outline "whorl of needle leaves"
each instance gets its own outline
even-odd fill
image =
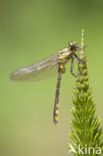
[[[102,135],[102,130],[100,127],[100,123],[101,121],[99,117],[95,117],[95,109],[94,100],[92,96],[91,95],[91,89],[89,85],[88,78],[88,74],[86,62],[85,49],[83,48],[80,53],[80,62],[78,66],[79,70],[79,74],[76,79],[76,86],[74,90],[74,94],[73,101],[74,107],[72,108],[72,112],[73,118],[71,121],[71,125],[70,136],[72,140],[72,145],[74,148],[76,152],[74,155],[78,155],[78,145],[81,145],[79,146],[84,147],[84,154],[85,152],[85,145],[88,149],[88,147],[92,147],[96,150],[97,147],[100,147],[102,152],[103,152],[103,148]],[[90,154],[97,155],[92,153],[94,152],[91,149],[91,153],[85,155],[89,155],[90,156]],[[70,149],[70,144],[68,144],[68,148]]]

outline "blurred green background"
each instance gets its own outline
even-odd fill
[[[103,0],[46,0],[32,0],[28,1],[18,0],[8,0],[10,1],[1,0],[0,3],[0,70],[0,139],[0,156],[63,156],[72,155],[68,153],[67,142],[70,141],[68,134],[70,127],[70,120],[71,116],[70,111],[72,104],[73,89],[75,85],[75,78],[70,73],[70,62],[66,67],[67,72],[63,75],[60,93],[60,104],[59,123],[55,126],[52,121],[53,108],[57,78],[53,78],[39,82],[29,83],[12,82],[9,78],[11,72],[18,68],[34,63],[50,55],[57,53],[61,49],[68,46],[68,41],[75,40],[80,44],[81,38],[81,29],[85,28],[86,31],[85,36],[86,53],[90,80],[90,84],[93,89],[93,93],[92,94],[95,100],[96,108],[96,115],[103,117],[103,94],[103,43]]]

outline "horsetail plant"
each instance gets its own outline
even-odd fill
[[[82,31],[81,49],[80,54],[80,59],[78,67],[79,69],[79,73],[76,79],[76,86],[74,90],[73,104],[72,113],[73,118],[71,121],[71,129],[69,134],[72,141],[71,145],[69,142],[68,147],[70,153],[71,151],[73,155],[77,156],[84,155],[89,156],[93,155],[95,156],[99,155],[101,156],[103,152],[103,142],[102,137],[103,131],[102,133],[102,128],[100,128],[100,124],[101,120],[99,117],[95,117],[95,110],[96,106],[94,104],[94,100],[91,94],[92,91],[89,85],[88,76],[88,71],[86,63],[87,62],[85,54],[85,49],[83,44],[84,34],[84,28]]]

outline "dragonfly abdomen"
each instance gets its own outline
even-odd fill
[[[54,115],[53,113],[54,117],[53,115],[53,120],[55,124],[58,122],[58,118],[59,108],[59,103],[58,105],[59,101],[59,94],[60,86],[61,78],[62,74],[66,71],[65,70],[64,64],[59,64],[58,74],[58,78],[57,82],[56,91],[55,101],[54,108]]]
[[[58,72],[58,79],[56,89],[56,93],[55,100],[54,109],[53,120],[55,124],[58,122],[58,118],[59,108],[58,101],[59,103],[59,94],[60,84],[61,78],[61,74],[62,73]]]

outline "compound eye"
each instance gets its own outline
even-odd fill
[[[70,47],[76,47],[77,43],[74,39],[73,41],[70,41],[69,44]]]
[[[73,43],[74,44],[78,43],[74,40]]]
[[[74,46],[75,42],[76,41],[70,41],[69,44],[70,46]]]
[[[69,44],[71,46],[73,46],[73,41],[70,41]]]

